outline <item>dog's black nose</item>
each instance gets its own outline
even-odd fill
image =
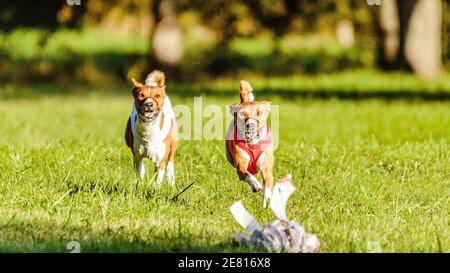
[[[145,107],[151,107],[149,108],[153,107],[153,102],[151,101],[146,101],[144,104]]]

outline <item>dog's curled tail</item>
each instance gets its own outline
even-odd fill
[[[154,70],[149,74],[148,75],[145,81],[145,85],[148,86],[155,86],[153,87],[159,86],[161,87],[165,85],[165,74],[162,72],[158,70]]]
[[[244,102],[250,102],[254,101],[254,97],[253,92],[252,94],[253,89],[249,82],[244,80],[241,80],[240,83],[240,93],[241,103]]]

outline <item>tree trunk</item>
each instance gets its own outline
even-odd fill
[[[383,0],[379,16],[378,43],[378,62],[381,68],[386,69],[394,69],[411,70],[420,76],[427,78],[439,75],[442,69],[441,44],[442,8],[440,0]]]
[[[388,70],[395,69],[399,67],[400,37],[399,38],[400,33],[399,18],[397,5],[395,0],[384,0],[380,6],[380,15],[379,24],[382,31],[378,34],[381,35],[378,42],[379,43],[378,62],[381,67]]]
[[[152,69],[159,69],[166,73],[168,78],[177,78],[177,68],[182,58],[183,50],[182,33],[177,21],[175,6],[174,0],[153,0],[152,11],[155,19],[154,30],[151,39],[151,54],[153,62]]]
[[[403,55],[401,57],[407,67],[409,67],[417,74],[424,77],[432,77],[440,74],[442,68],[441,45],[442,9],[442,4],[440,0],[397,0],[399,8],[400,25],[401,33],[401,50]]]

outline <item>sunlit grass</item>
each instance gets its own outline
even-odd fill
[[[0,131],[0,251],[49,251],[64,252],[69,241],[80,241],[82,252],[183,251],[221,252],[248,251],[231,244],[231,233],[241,230],[227,209],[234,201],[241,200],[252,214],[263,223],[273,220],[273,215],[262,207],[262,195],[252,193],[247,185],[238,181],[235,172],[226,160],[223,141],[181,141],[176,158],[177,184],[175,190],[168,187],[157,188],[151,178],[153,168],[148,164],[149,177],[142,182],[137,179],[132,168],[130,151],[125,146],[123,132],[132,101],[127,87],[42,86],[0,86]],[[288,202],[288,216],[304,224],[307,231],[316,233],[322,245],[322,252],[366,252],[369,241],[379,242],[383,252],[448,252],[450,248],[448,221],[449,217],[450,155],[450,101],[414,101],[398,98],[392,100],[359,98],[348,100],[284,97],[282,90],[298,88],[299,95],[311,79],[301,77],[297,80],[252,78],[257,99],[272,99],[280,108],[280,143],[276,152],[275,179],[291,171],[297,190]],[[238,100],[237,81],[223,80],[186,90],[183,86],[167,85],[173,104],[183,103],[193,107],[193,95],[203,95],[204,106],[213,103],[223,107]],[[412,92],[432,92],[435,88],[407,76],[397,83],[394,76],[375,75],[374,84],[393,92],[396,84],[414,87]],[[351,80],[349,74],[347,81],[335,76],[325,80],[316,79],[316,88],[334,84],[364,92],[364,85]],[[196,183],[176,200],[171,199],[192,182]],[[257,93],[266,86],[280,89],[276,95],[266,91]],[[212,93],[207,95],[201,91],[208,86]],[[355,78],[364,79],[363,74],[355,74]],[[228,87],[217,88],[221,83]],[[447,89],[447,79],[442,88]]]

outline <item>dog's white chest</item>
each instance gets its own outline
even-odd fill
[[[132,126],[132,131],[134,138],[134,143],[133,148],[135,153],[142,157],[146,157],[153,161],[155,164],[159,164],[164,157],[166,150],[166,146],[164,141],[170,130],[174,116],[173,111],[171,107],[170,100],[166,98],[162,113],[160,113],[154,122],[146,124],[139,122],[135,108],[134,106],[131,114]],[[162,123],[162,127],[161,124],[161,118],[163,118]],[[161,117],[163,113],[164,117]]]
[[[153,142],[144,144],[137,143],[136,151],[143,157],[146,157],[150,159],[153,163],[158,164],[160,163],[164,156],[166,147],[164,143],[165,142]]]
[[[156,164],[160,163],[164,156],[166,147],[164,140],[167,135],[160,129],[159,124],[160,116],[153,124],[143,126],[137,122],[136,126],[136,134],[134,134],[134,145],[135,151],[142,157],[147,157]]]

